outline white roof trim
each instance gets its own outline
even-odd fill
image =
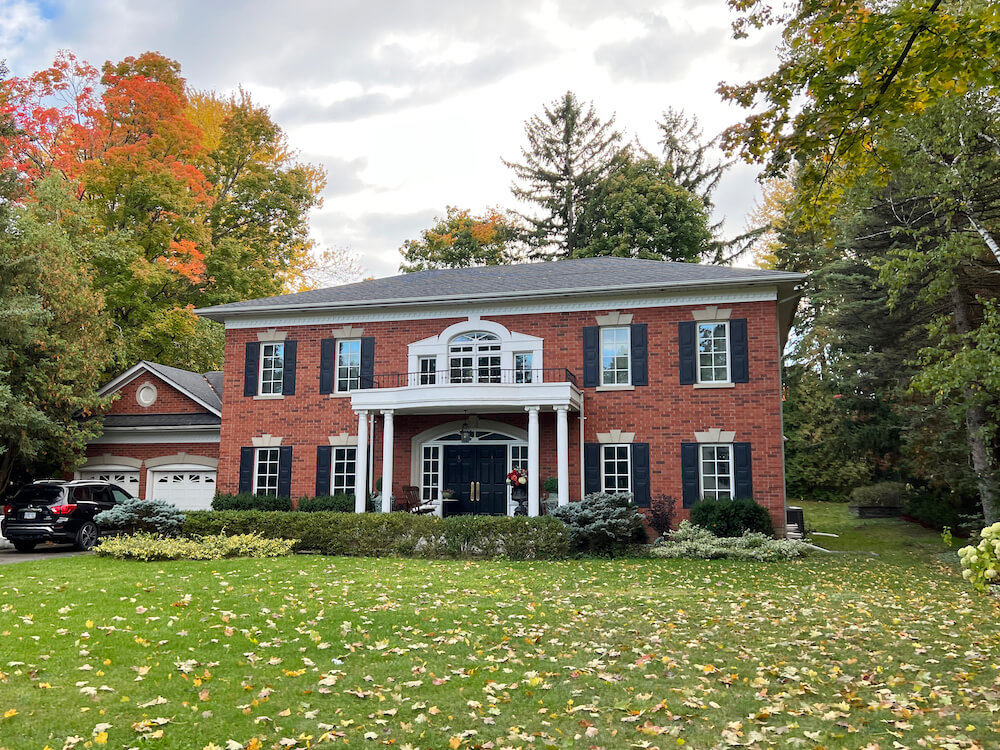
[[[221,410],[207,403],[165,375],[151,368],[145,360],[140,362],[101,388],[97,393],[101,396],[116,391],[127,385],[144,372],[149,374],[166,383],[217,416],[221,416]]]

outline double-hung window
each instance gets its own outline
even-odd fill
[[[332,495],[341,494],[354,494],[355,490],[356,462],[357,451],[356,447],[334,447],[332,451],[331,480],[331,486],[330,491]]]
[[[601,445],[601,483],[602,491],[609,493],[628,493],[632,492],[631,479],[631,466],[630,445],[626,444],[618,445]]]
[[[514,354],[514,382],[520,384],[527,384],[533,382],[532,375],[532,353],[528,352]]]
[[[418,363],[419,365],[419,385],[425,385],[436,384],[437,380],[436,371],[436,357],[432,356],[419,357]]]
[[[361,377],[361,339],[343,339],[337,341],[336,376],[336,392],[344,393],[359,389]]]
[[[717,383],[730,381],[729,332],[729,322],[704,322],[697,325],[697,378],[699,383]]]
[[[260,395],[279,395],[283,393],[284,343],[263,343],[261,347],[261,358],[259,391]]]
[[[600,339],[601,385],[627,385],[631,383],[630,362],[631,357],[630,346],[630,327],[601,327],[600,332]]]
[[[279,448],[256,448],[254,472],[254,495],[278,496]]]
[[[703,444],[699,446],[699,453],[701,497],[712,499],[733,499],[733,474],[732,445],[726,444],[707,445]]]

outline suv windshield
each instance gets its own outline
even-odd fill
[[[32,485],[21,488],[11,499],[11,503],[23,503],[36,502],[48,504],[60,499],[63,492],[63,487],[58,485]]]

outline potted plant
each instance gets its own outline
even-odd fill
[[[528,474],[526,468],[515,468],[510,471],[506,478],[506,483],[512,487],[511,494],[512,499],[520,503],[527,498],[527,490]]]

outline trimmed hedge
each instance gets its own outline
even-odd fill
[[[701,499],[692,506],[690,516],[691,523],[708,530],[718,537],[740,537],[746,532],[758,532],[770,535],[774,534],[773,523],[768,510],[750,498],[732,500]]]
[[[896,507],[903,507],[907,498],[907,489],[905,484],[901,482],[880,482],[872,485],[857,487],[852,490],[850,497],[850,504],[857,506]]]
[[[215,535],[193,539],[161,536],[157,534],[140,533],[132,535],[103,539],[95,549],[95,553],[100,556],[126,560],[154,561],[171,560],[210,560],[240,557],[276,557],[290,554],[295,540],[265,538],[255,534],[230,536],[226,535]]]
[[[396,556],[439,558],[505,557],[512,560],[559,559],[568,556],[569,538],[566,525],[552,517],[458,516],[442,519],[438,517],[405,513],[378,513],[362,514],[321,511],[308,513],[249,511],[193,511],[188,513],[183,529],[185,536],[200,536],[224,533],[230,535],[256,533],[268,538],[297,539],[296,550],[318,552],[322,554],[371,557]]]
[[[265,495],[256,495],[252,493],[226,494],[218,492],[213,498],[211,506],[214,511],[224,511],[228,510],[241,511],[292,511],[292,505],[291,498]]]
[[[341,493],[333,496],[328,495],[312,497],[303,497],[298,500],[296,507],[298,511],[305,512],[318,512],[323,511],[346,512],[354,512],[355,502],[354,496]]]

